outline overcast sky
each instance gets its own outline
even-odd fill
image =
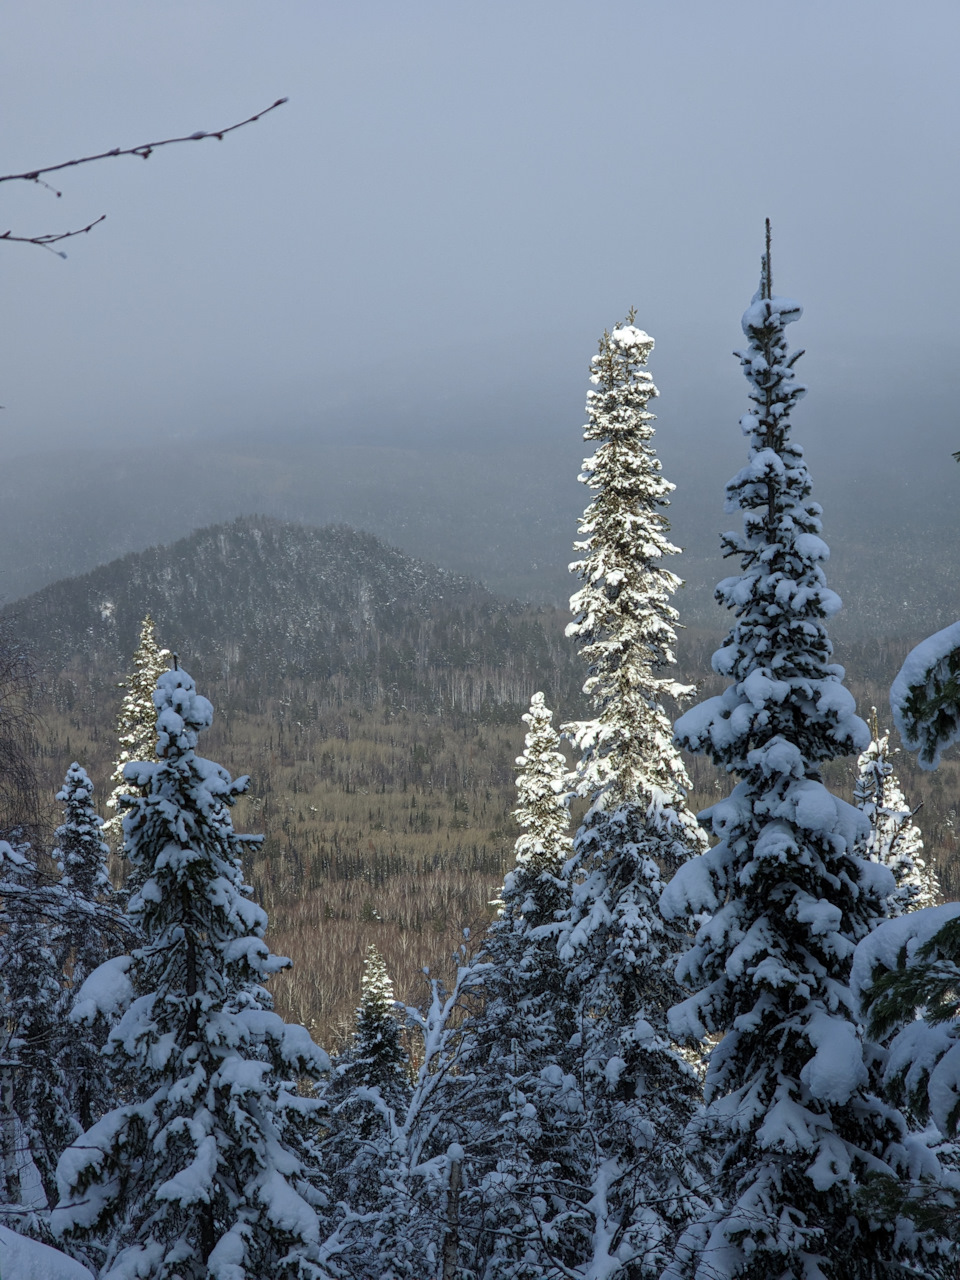
[[[884,0],[681,0],[428,2],[424,0],[192,0],[132,5],[129,0],[31,0],[6,12],[0,70],[0,172],[54,162],[93,150],[226,125],[285,95],[290,104],[224,141],[169,148],[149,160],[111,160],[59,175],[60,200],[41,188],[2,186],[2,226],[20,234],[73,228],[105,212],[106,223],[67,246],[67,261],[32,247],[1,245],[3,443],[8,456],[70,442],[291,428],[433,440],[485,449],[506,436],[566,440],[580,430],[587,363],[600,333],[635,304],[638,322],[658,340],[653,358],[665,457],[739,459],[744,384],[730,352],[739,341],[739,317],[756,284],[764,215],[773,218],[775,288],[804,302],[805,318],[792,332],[809,351],[802,370],[812,392],[803,411],[814,466],[947,473],[960,433],[956,418],[960,262],[957,249],[960,6],[953,0],[922,0],[910,8]]]

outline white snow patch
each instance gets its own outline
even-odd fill
[[[93,1275],[88,1269],[59,1251],[38,1241],[20,1235],[5,1226],[0,1226],[0,1277],[4,1280],[93,1280]]]

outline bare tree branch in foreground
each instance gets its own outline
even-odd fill
[[[255,122],[287,102],[288,98],[281,98],[266,108],[244,120],[218,130],[198,131],[188,135],[165,139],[128,148],[116,148],[52,165],[22,172],[0,175],[0,184],[15,181],[31,182],[43,186],[60,198],[63,193],[44,180],[44,175],[105,159],[128,155],[148,159],[156,149],[173,144],[193,141],[197,142],[212,138],[222,140],[226,135]],[[54,244],[66,239],[86,234],[105,219],[105,213],[82,228],[64,232],[30,236],[14,235],[11,230],[0,233],[0,241],[31,244],[47,249],[65,259],[66,253],[50,248]]]

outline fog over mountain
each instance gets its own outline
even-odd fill
[[[106,222],[62,247],[67,261],[24,245],[2,245],[6,315],[0,443],[0,590],[7,597],[219,519],[256,512],[320,523],[341,519],[514,595],[562,601],[581,495],[575,487],[587,367],[599,334],[636,305],[638,322],[657,339],[650,367],[660,390],[658,447],[676,491],[675,533],[686,549],[684,611],[711,617],[724,482],[744,463],[737,421],[747,402],[732,350],[740,344],[739,318],[756,285],[765,216],[773,218],[775,288],[806,306],[790,340],[809,349],[801,367],[811,395],[797,416],[834,556],[828,574],[849,604],[840,624],[909,630],[919,606],[949,621],[958,604],[948,563],[955,553],[957,356],[956,139],[960,86],[953,67],[960,12],[949,0],[931,0],[907,20],[892,0],[772,8],[760,1],[597,7],[574,0],[454,7],[434,1],[357,6],[173,0],[159,8],[51,0],[11,12],[1,53],[2,173],[113,147],[226,126],[286,95],[287,105],[225,138],[62,171],[52,191],[32,183],[4,184],[4,225],[17,235],[77,228],[106,213]]]
[[[155,444],[60,450],[54,459],[30,454],[9,461],[0,477],[0,594],[8,601],[132,551],[172,541],[215,521],[258,513],[313,524],[344,522],[513,598],[564,605],[575,584],[567,571],[587,490],[575,481],[585,449],[573,410],[566,435],[550,434],[533,408],[531,433],[503,431],[495,446],[457,437],[440,440],[384,407],[382,420],[346,420],[341,429],[226,432],[217,440],[158,438]],[[960,547],[960,530],[954,517],[960,472],[949,456],[953,424],[948,407],[921,385],[913,399],[910,422],[896,435],[900,406],[882,394],[828,398],[810,378],[810,394],[797,412],[799,437],[807,450],[831,555],[826,573],[847,606],[834,624],[836,634],[914,635],[921,628],[945,625],[960,615],[960,585],[953,570]],[[687,583],[677,602],[686,621],[719,630],[726,624],[712,598],[714,585],[730,570],[719,554],[719,533],[731,524],[723,509],[723,485],[746,460],[736,419],[746,402],[724,394],[717,406],[695,400],[659,372],[655,354],[650,366],[660,386],[657,444],[667,477],[677,485],[671,509],[674,538],[685,550],[675,566]],[[832,442],[854,421],[861,422],[862,445],[854,460],[839,453]],[[691,420],[711,423],[711,435],[700,449],[687,446]]]

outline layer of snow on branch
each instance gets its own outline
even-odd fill
[[[83,983],[76,995],[69,1019],[77,1023],[92,1023],[100,1013],[112,1020],[129,1007],[134,995],[133,986],[128,975],[132,961],[130,956],[122,955],[106,961],[93,971]]]
[[[931,736],[928,722],[915,719],[908,704],[919,690],[923,690],[929,700],[942,691],[946,670],[940,667],[960,645],[960,622],[956,622],[923,641],[909,653],[891,687],[890,702],[894,723],[908,749],[921,752],[918,762],[923,769],[936,769],[942,752],[960,739],[960,716],[950,716],[948,721],[940,720],[935,740]]]
[[[953,902],[911,913],[883,922],[857,945],[850,980],[851,989],[858,998],[872,985],[873,975],[877,968],[896,971],[902,954],[908,966],[913,956],[951,920],[960,915],[960,903]]]
[[[748,337],[751,329],[760,329],[768,322],[768,318],[779,317],[779,321],[784,325],[799,320],[803,313],[802,304],[791,298],[774,296],[768,299],[756,296],[742,316],[742,330]]]

